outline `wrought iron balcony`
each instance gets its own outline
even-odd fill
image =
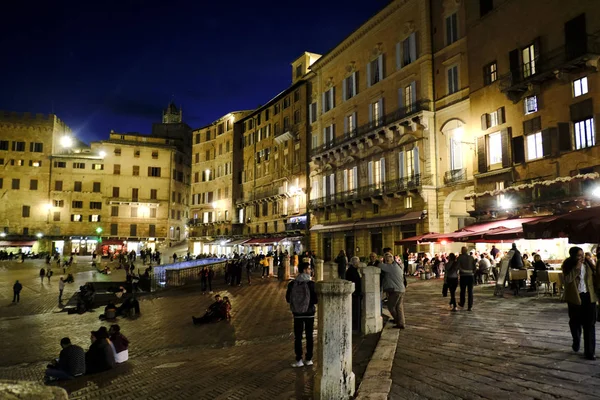
[[[359,200],[374,197],[379,197],[396,193],[404,192],[421,187],[421,186],[431,184],[431,176],[415,175],[410,177],[393,180],[382,183],[360,187],[356,189],[337,193],[319,198],[309,200],[309,206],[311,209]]]
[[[380,118],[358,127],[355,129],[344,133],[342,136],[336,137],[322,144],[311,149],[311,155],[315,156],[337,146],[342,145],[356,139],[364,136],[385,126],[416,114],[422,111],[430,111],[430,100],[422,99],[408,106],[399,108],[392,112],[383,116]]]
[[[465,181],[467,177],[466,168],[461,168],[463,169],[458,169],[447,171],[445,172],[444,177],[444,183],[446,184],[450,184]]]
[[[542,52],[531,62],[522,64],[519,68],[513,69],[509,72],[499,77],[499,86],[502,92],[506,93],[511,100],[518,100],[520,94],[526,92],[529,88],[529,84],[539,84],[545,81],[559,77],[561,72],[567,72],[584,67],[593,58],[597,59],[600,54],[600,35],[588,35],[584,41],[575,45],[571,46],[564,45],[546,52]]]

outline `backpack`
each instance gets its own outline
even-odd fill
[[[305,313],[309,310],[310,302],[310,294],[309,281],[294,281],[293,286],[291,291],[291,295],[290,306],[292,313],[297,314],[301,314]]]

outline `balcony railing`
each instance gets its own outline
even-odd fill
[[[315,208],[358,200],[372,197],[376,197],[415,189],[424,185],[431,184],[431,176],[415,175],[410,177],[393,180],[382,183],[360,187],[356,189],[337,193],[327,196],[315,199],[311,199],[309,203],[310,208]]]
[[[286,231],[292,231],[301,230],[305,230],[307,225],[306,222],[300,222],[296,223],[289,223],[285,224],[285,227]]]
[[[600,37],[597,35],[588,35],[586,43],[580,43],[576,46],[568,46],[564,45],[546,52],[542,52],[532,61],[521,65],[519,68],[511,70],[510,72],[499,77],[500,89],[504,92],[523,91],[527,88],[527,84],[542,81],[553,78],[556,72],[564,68],[571,68],[579,64],[584,64],[587,58],[586,55],[600,55]]]
[[[380,128],[423,111],[430,111],[430,100],[422,99],[408,106],[399,108],[392,112],[383,116],[380,118],[358,127],[355,129],[344,133],[343,136],[336,137],[322,144],[311,149],[311,155],[315,156],[329,149],[346,143],[363,136]]]
[[[250,190],[246,193],[245,193],[243,198],[237,199],[236,202],[238,204],[264,199],[272,197],[277,197],[281,195],[280,191],[280,187],[272,187],[268,188],[262,188],[255,190]]]
[[[466,168],[461,168],[463,169],[458,169],[447,171],[445,172],[444,177],[444,183],[446,184],[450,184],[465,181],[467,177]]]

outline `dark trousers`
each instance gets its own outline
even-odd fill
[[[338,275],[340,279],[345,279],[345,274],[346,270],[345,267],[338,267]]]
[[[581,305],[568,304],[569,324],[573,340],[573,346],[578,348],[580,345],[581,335],[583,329],[584,347],[584,354],[587,356],[595,356],[595,341],[596,303],[590,302],[590,293],[580,293]]]
[[[460,275],[460,299],[459,306],[464,308],[466,290],[468,290],[468,308],[471,309],[473,305],[473,289],[474,277],[470,275]]]
[[[455,307],[456,307],[457,303],[456,302],[456,290],[458,286],[458,278],[446,278],[448,287],[450,294],[450,300],[449,304]]]
[[[262,276],[267,276],[268,278],[269,271],[269,267],[267,266],[263,266],[262,272]]]
[[[359,332],[361,331],[361,300],[362,296],[353,294],[352,297],[352,330]]]
[[[59,297],[58,299],[60,303],[62,301],[63,289],[60,289],[59,292]]]
[[[20,292],[18,292],[14,291],[13,300],[12,302],[19,302],[20,300]]]
[[[294,332],[295,342],[294,340],[295,347],[296,361],[302,360],[303,353],[302,348],[302,335],[304,331],[306,338],[306,351],[305,360],[312,360],[313,354],[313,337],[314,321],[314,317],[309,318],[294,318]]]
[[[202,278],[204,279],[201,279],[201,291],[204,292],[207,290],[207,282],[206,278]]]
[[[208,281],[208,288],[209,292],[212,292],[212,278],[209,278]]]

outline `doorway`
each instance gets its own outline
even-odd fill
[[[381,255],[383,246],[382,234],[383,233],[380,232],[376,233],[371,233],[371,251],[378,255]]]
[[[348,259],[350,260],[350,258],[354,256],[355,246],[355,237],[353,236],[345,236],[345,251]]]
[[[323,253],[323,257],[324,261],[331,261],[332,259],[332,254],[331,256],[332,250],[332,241],[331,237],[323,237],[323,247],[322,245]]]

